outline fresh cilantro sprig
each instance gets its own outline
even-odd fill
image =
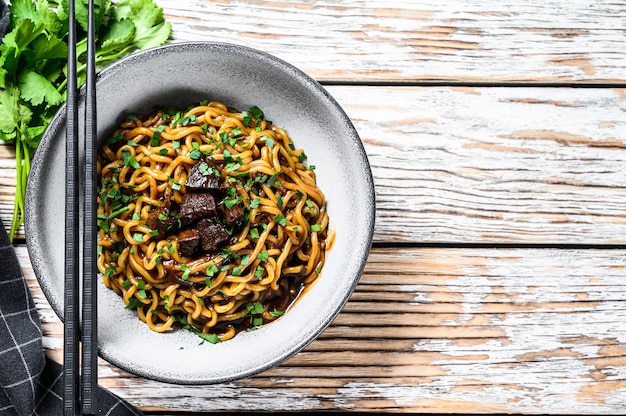
[[[30,170],[30,160],[46,128],[66,98],[67,70],[68,0],[13,0],[9,6],[9,14],[11,31],[4,36],[0,47],[0,139],[15,145],[16,163],[16,190],[14,211],[10,232],[10,240],[24,220],[24,202],[27,178]],[[170,38],[171,25],[163,19],[163,10],[150,0],[120,0],[113,3],[109,0],[95,0],[96,65],[100,69],[136,49],[145,49],[161,45]],[[77,36],[77,58],[78,86],[82,85],[85,81],[88,16],[88,0],[77,0],[76,4]]]

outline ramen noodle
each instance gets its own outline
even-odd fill
[[[287,132],[268,121],[258,106],[239,112],[218,102],[203,102],[185,111],[162,109],[147,117],[129,116],[99,150],[97,167],[99,180],[97,221],[99,230],[98,267],[106,286],[121,296],[126,308],[136,310],[137,316],[154,331],[163,332],[182,327],[213,343],[227,340],[244,330],[253,330],[280,317],[303,291],[316,281],[324,264],[327,246],[331,241],[325,197],[316,184],[314,166],[307,165],[304,151],[295,148]]]

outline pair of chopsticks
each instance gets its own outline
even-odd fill
[[[65,416],[94,415],[98,413],[97,338],[96,227],[96,137],[97,133],[95,77],[95,17],[93,0],[89,0],[88,17],[87,62],[85,106],[85,120],[84,151],[85,155],[83,189],[84,193],[82,247],[83,251],[82,276],[82,336],[81,338],[79,307],[81,272],[79,266],[80,195],[78,111],[75,1],[69,0],[69,14],[66,122],[66,206],[64,324],[64,394],[63,399]],[[78,347],[82,337],[82,350]]]

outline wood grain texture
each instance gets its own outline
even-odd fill
[[[360,134],[374,174],[377,198],[375,241],[381,243],[475,243],[626,244],[626,182],[623,175],[626,162],[626,90],[591,88],[506,88],[329,86],[328,90],[346,110]],[[0,144],[0,215],[6,227],[10,224],[15,182],[13,153],[9,147]]]
[[[175,386],[140,378],[100,361],[100,383],[148,413],[166,415],[217,412],[260,412],[341,411],[441,413],[616,414],[626,409],[626,249],[529,248],[544,245],[626,245],[626,153],[626,2],[567,0],[542,1],[330,0],[156,0],[173,26],[173,42],[200,40],[237,43],[274,54],[323,82],[352,119],[361,137],[373,171],[377,203],[374,247],[359,285],[338,318],[302,352],[274,369],[244,380],[208,386]],[[46,355],[62,361],[62,325],[50,307],[35,278],[24,243],[15,247],[43,325]],[[8,230],[12,211],[15,182],[14,152],[0,142],[0,217]],[[464,244],[519,244],[522,248],[459,248]],[[444,243],[448,247],[419,248],[429,243]],[[585,83],[597,88],[569,88]],[[23,228],[16,235],[23,242]]]
[[[421,412],[469,412],[582,414],[619,413],[626,405],[626,327],[625,250],[491,249],[423,249],[373,249],[357,290],[338,317],[309,347],[278,367],[246,380],[209,386],[175,386],[135,377],[101,361],[100,383],[144,410],[185,411],[264,411],[347,410]],[[62,327],[43,296],[32,273],[25,248],[21,246],[16,249],[43,322],[47,355],[60,360]]]
[[[626,239],[626,183],[624,176],[626,137],[626,90],[549,88],[447,88],[375,87],[359,89],[352,87],[328,88],[346,109],[361,135],[374,174],[377,198],[375,240],[379,242],[508,243],[576,243],[587,244],[624,243]]]
[[[223,1],[211,0],[156,0],[164,8],[167,19],[172,22],[175,41],[199,40],[236,43],[256,48],[275,55],[295,65],[319,80],[372,82],[376,81],[515,82],[522,81],[545,82],[625,82],[626,51],[624,47],[626,4],[612,0],[584,1],[577,0],[539,1],[469,1],[405,0],[390,2],[386,0],[346,0],[338,1],[296,0],[282,1],[236,0]]]

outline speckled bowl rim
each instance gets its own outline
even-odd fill
[[[257,374],[274,367],[297,353],[320,335],[339,313],[355,289],[365,266],[372,242],[375,217],[375,198],[373,178],[365,150],[356,130],[345,112],[333,97],[316,81],[302,71],[288,63],[270,54],[248,47],[234,44],[214,42],[178,42],[136,53],[117,62],[100,72],[97,77],[98,84],[139,61],[148,59],[155,54],[174,53],[178,50],[190,48],[205,52],[217,51],[241,54],[247,57],[273,66],[295,80],[331,109],[342,125],[354,155],[362,169],[363,180],[366,185],[363,191],[363,200],[369,202],[369,206],[364,208],[366,215],[359,220],[359,225],[364,228],[362,241],[354,242],[360,245],[359,258],[354,264],[354,269],[345,273],[351,282],[348,290],[341,294],[337,302],[338,307],[324,315],[323,323],[319,325],[290,350],[274,356],[256,367],[229,374],[223,374],[218,376],[189,378],[183,374],[163,376],[152,372],[147,372],[100,346],[99,355],[107,361],[126,371],[146,378],[170,383],[185,384],[211,384],[236,380]],[[48,127],[36,152],[34,157],[26,191],[25,212],[25,224],[27,248],[35,274],[46,297],[58,317],[63,321],[63,296],[56,296],[55,283],[44,275],[48,270],[44,257],[45,248],[38,244],[36,234],[39,219],[36,194],[39,190],[40,177],[44,174],[39,159],[50,150],[52,140],[59,134],[59,129],[65,127],[65,106],[62,106]],[[84,96],[83,89],[80,96]]]

